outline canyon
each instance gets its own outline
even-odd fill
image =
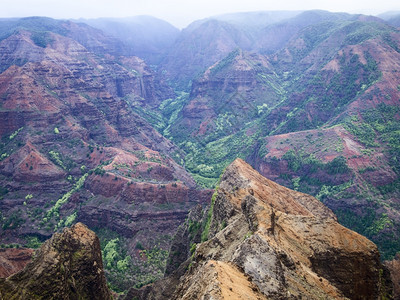
[[[197,21],[180,31],[164,21],[149,17],[137,17],[128,19],[64,20],[36,17],[3,20],[0,24],[0,227],[2,278],[25,268],[35,247],[80,221],[98,235],[103,256],[105,275],[112,290],[123,295],[158,295],[160,285],[139,289],[167,275],[161,284],[169,284],[184,275],[180,291],[170,291],[178,300],[184,290],[195,295],[196,287],[190,286],[189,278],[200,281],[205,296],[214,285],[217,298],[241,292],[227,290],[224,281],[233,279],[253,297],[298,297],[302,294],[354,298],[355,290],[343,285],[342,270],[327,275],[330,254],[339,265],[351,264],[357,274],[349,285],[377,297],[383,293],[378,272],[387,272],[379,260],[393,261],[389,269],[397,272],[395,258],[400,249],[400,197],[399,180],[400,80],[397,74],[400,68],[400,34],[395,22],[377,17],[320,11],[300,12],[266,12],[229,14]],[[262,271],[278,281],[267,288],[248,266],[257,264],[260,253],[252,248],[262,247],[280,270],[276,275],[269,268]],[[288,204],[271,202],[258,181],[273,188]],[[291,243],[302,239],[305,248],[294,255]],[[252,252],[252,261],[232,254],[234,250]],[[231,178],[251,178],[251,187],[239,181],[226,186]],[[276,215],[280,216],[282,231],[271,225]],[[208,219],[207,207],[221,205]],[[358,277],[371,283],[368,288],[359,286]],[[317,233],[324,233],[324,243],[318,240]],[[346,245],[349,239],[358,240],[357,244]],[[259,190],[260,196],[251,195],[250,190]],[[338,231],[346,237],[336,241]],[[219,284],[215,274],[225,279]],[[264,177],[290,189],[275,185]],[[296,282],[289,291],[288,283]],[[347,231],[343,225],[357,232]]]

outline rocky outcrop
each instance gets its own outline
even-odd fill
[[[112,299],[110,292],[107,286],[104,274],[99,240],[96,235],[81,223],[77,223],[73,227],[64,229],[63,233],[57,233],[49,240],[45,242],[35,256],[32,262],[28,264],[24,270],[1,281],[0,282],[0,294],[3,299],[34,299],[38,298],[55,299]]]
[[[236,159],[226,170],[221,179],[219,187],[213,197],[211,207],[205,218],[203,225],[203,237],[208,237],[208,241],[199,244],[191,257],[161,282],[154,285],[153,289],[133,290],[128,295],[146,299],[239,299],[244,296],[249,299],[375,299],[390,293],[390,281],[386,281],[384,269],[380,262],[377,247],[366,238],[338,224],[335,215],[314,197],[285,188],[263,177],[242,160]]]
[[[400,254],[397,254],[395,258],[393,260],[385,262],[385,266],[386,266],[390,273],[391,280],[393,283],[393,298],[396,299],[400,299]]]

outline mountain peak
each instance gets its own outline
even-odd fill
[[[261,201],[275,209],[288,214],[308,216],[317,216],[336,220],[336,217],[330,209],[325,206],[317,199],[309,195],[299,192],[291,190],[276,183],[264,177],[243,160],[238,158],[227,167],[221,179],[220,188],[233,195],[235,190],[242,189],[248,193],[258,197]],[[237,200],[232,201],[237,203]]]
[[[338,224],[332,212],[311,196],[287,189],[263,177],[248,164],[241,159],[237,159],[227,167],[213,196],[210,208],[205,216],[202,238],[204,242],[196,246],[191,257],[174,272],[160,283],[155,284],[152,291],[148,288],[137,291],[131,291],[129,295],[149,300],[150,293],[156,299],[208,298],[223,299],[240,298],[242,291],[253,291],[249,294],[249,299],[353,299],[358,298],[378,299],[384,292],[381,285],[381,273],[383,268],[379,260],[379,253],[375,244],[364,237]],[[187,231],[191,236],[197,235],[193,231],[194,221],[188,220],[192,228]],[[160,286],[165,287],[159,296]]]

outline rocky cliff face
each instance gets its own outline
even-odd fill
[[[0,76],[0,136],[1,226],[0,237],[2,241],[24,244],[25,237],[31,235],[39,236],[42,240],[50,237],[53,232],[78,221],[84,222],[93,228],[108,230],[125,238],[129,254],[134,262],[143,262],[139,252],[135,250],[135,244],[140,241],[146,249],[161,246],[164,252],[169,246],[168,236],[172,235],[191,207],[207,199],[209,193],[198,190],[192,177],[170,157],[183,155],[177,147],[158,132],[137,112],[144,107],[150,108],[159,105],[170,89],[154,79],[154,74],[139,57],[120,57],[108,47],[113,45],[113,41],[96,29],[88,39],[89,26],[83,25],[82,37],[76,35],[81,25],[70,22],[56,22],[46,32],[38,35],[36,30],[18,29],[0,41],[0,59],[2,68]],[[38,26],[47,22],[34,19],[33,23]],[[166,91],[162,96],[160,90]]]
[[[97,236],[84,225],[80,223],[76,223],[73,227],[64,229],[62,233],[57,233],[49,240],[45,242],[35,256],[32,262],[28,264],[24,270],[0,282],[0,289],[2,298],[7,299],[33,299],[38,298],[61,299],[112,299],[110,292],[107,286],[104,274],[99,240]]]
[[[232,134],[242,129],[242,125],[254,119],[259,113],[258,106],[273,107],[281,99],[277,92],[279,88],[278,80],[268,60],[263,56],[252,54],[236,49],[223,59],[214,64],[199,78],[193,81],[189,102],[184,106],[181,116],[171,129],[171,133],[179,138],[180,129],[185,128],[185,136],[196,136],[206,141],[208,137],[213,140],[222,135]],[[267,77],[270,83],[266,85]]]
[[[395,299],[399,299],[400,297],[400,255],[398,254],[393,260],[384,262],[386,267],[387,267],[390,272],[391,279],[393,283],[393,298]]]
[[[211,207],[206,217],[202,236],[208,240],[195,246],[192,257],[161,283],[156,283],[152,290],[148,288],[140,291],[131,291],[128,298],[136,296],[142,299],[197,299],[210,297],[214,299],[286,299],[378,299],[390,290],[390,284],[381,276],[385,273],[379,259],[379,252],[374,244],[362,236],[338,224],[335,215],[319,201],[311,196],[287,189],[263,177],[242,160],[237,159],[227,168],[213,197]]]

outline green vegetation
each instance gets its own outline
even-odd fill
[[[63,169],[66,170],[67,168],[65,164],[64,163],[63,159],[60,157],[62,157],[60,153],[53,150],[50,150],[49,152],[50,158],[52,161]]]
[[[224,69],[231,65],[235,58],[239,55],[241,50],[237,48],[231,52],[222,60],[215,66],[211,69],[211,74],[214,74],[219,73]],[[230,71],[229,69],[228,71]]]
[[[53,40],[49,32],[33,32],[31,36],[32,41],[38,46],[44,48],[46,48],[47,45],[53,42]]]
[[[201,241],[204,242],[208,240],[209,236],[209,229],[210,229],[213,212],[214,206],[215,201],[218,194],[217,193],[218,187],[216,187],[216,190],[213,195],[211,201],[210,207],[207,213],[207,218],[205,222],[204,228],[201,237]]]
[[[117,238],[112,240],[108,241],[103,250],[103,258],[106,266],[110,269],[115,266],[118,271],[126,271],[127,268],[130,260],[130,256],[125,256],[125,258],[119,257],[121,256],[117,249],[119,245],[119,239]]]
[[[320,200],[324,202],[324,200],[328,199],[329,197],[333,197],[337,196],[342,192],[351,187],[352,183],[352,181],[351,181],[338,185],[330,185],[332,186],[327,185],[323,185],[318,193],[315,197]]]
[[[26,222],[26,221],[22,216],[22,211],[19,209],[14,211],[6,218],[2,217],[1,222],[3,231],[8,229],[11,230],[16,229]]]
[[[10,244],[0,244],[0,249],[10,248],[14,248],[16,249],[21,248],[21,245],[17,243],[12,243]]]
[[[168,129],[168,136],[174,140],[186,154],[184,162],[186,168],[193,176],[200,186],[211,188],[215,186],[218,176],[225,167],[237,157],[246,158],[250,156],[256,145],[260,150],[257,155],[264,157],[267,153],[264,144],[263,135],[272,133],[297,131],[322,125],[328,118],[342,111],[348,103],[352,101],[359,92],[364,90],[380,77],[377,64],[368,53],[364,53],[367,64],[361,63],[358,54],[350,54],[341,56],[340,65],[341,71],[328,80],[319,73],[306,83],[304,102],[287,114],[287,119],[278,125],[275,130],[268,129],[269,115],[275,107],[262,102],[249,105],[244,97],[238,94],[230,95],[224,95],[219,91],[206,91],[212,100],[218,99],[220,102],[227,101],[226,105],[220,105],[216,107],[217,117],[208,123],[205,134],[197,135],[197,132],[190,132],[188,127],[178,126],[180,121],[179,116],[176,120],[176,124]],[[302,161],[300,166],[299,158],[288,152],[284,158],[288,161],[290,170],[297,172],[307,164],[310,169],[308,173],[322,168],[321,163],[310,157],[307,162]],[[324,171],[331,175],[349,173],[344,157],[341,157],[324,166]],[[227,68],[238,54],[234,51],[212,69],[215,76],[219,76],[222,69]],[[316,105],[323,118],[319,115],[314,115],[311,124],[306,116],[308,112],[302,107],[306,105]],[[282,97],[280,102],[274,104],[278,106],[285,104],[285,92],[276,87],[275,92]],[[326,28],[318,28],[318,30],[329,31],[332,24],[328,24]],[[344,146],[339,145],[335,149],[340,152]],[[216,105],[210,100],[206,105],[211,106]],[[368,137],[367,128],[364,128]],[[369,145],[374,142],[372,138]],[[271,83],[272,79],[266,80]],[[312,44],[319,42],[315,40]],[[315,97],[316,93],[320,97]],[[246,123],[246,119],[251,121]]]
[[[373,236],[377,234],[383,230],[387,228],[392,228],[393,226],[393,222],[392,220],[388,218],[387,214],[383,214],[377,218],[376,218],[372,224],[371,224],[365,229],[367,237],[368,236]]]
[[[268,62],[235,49],[209,70],[210,82],[203,87],[201,81],[194,85],[192,94],[177,91],[177,97],[163,101],[157,109],[147,107],[143,100],[129,96],[123,99],[132,110],[151,124],[179,147],[171,156],[191,173],[200,187],[216,187],[218,178],[228,164],[238,157],[256,164],[261,160],[274,170],[283,166],[286,173],[281,174],[277,181],[296,190],[312,194],[325,203],[335,206],[338,200],[342,204],[360,201],[363,205],[360,211],[345,209],[336,211],[341,222],[377,242],[385,257],[389,258],[400,249],[398,225],[387,211],[395,207],[392,200],[400,197],[400,142],[399,107],[382,103],[355,116],[349,116],[348,105],[356,99],[377,103],[382,97],[388,103],[396,103],[397,94],[390,90],[371,89],[381,77],[379,65],[368,52],[370,48],[351,47],[338,51],[347,45],[357,45],[378,36],[387,44],[387,48],[400,52],[399,47],[384,24],[369,22],[341,22],[325,22],[305,28],[299,33],[301,44],[287,50],[294,63],[283,63],[278,53],[275,61]],[[95,123],[89,133],[92,145],[83,147],[83,142],[77,138],[66,141],[67,149],[57,146],[53,148],[37,147],[43,153],[48,153],[49,159],[64,170],[69,171],[66,175],[70,190],[42,207],[31,207],[42,196],[33,189],[24,189],[35,192],[35,198],[30,194],[9,192],[6,187],[0,187],[0,198],[16,199],[25,205],[1,215],[2,230],[19,228],[27,218],[41,223],[41,229],[57,229],[74,224],[79,213],[74,209],[63,210],[73,194],[83,187],[88,174],[104,176],[107,172],[102,168],[112,162],[105,162],[90,171],[84,164],[91,167],[100,149],[96,143],[106,146],[115,146],[104,136],[99,137],[102,130]],[[157,243],[149,244],[148,240],[132,241],[128,250],[125,238],[115,233],[106,232],[101,234],[103,255],[107,275],[114,290],[122,291],[133,285],[139,287],[161,277],[165,266],[167,252]],[[365,148],[361,150],[363,155],[375,160],[375,153],[382,153],[382,160],[388,161],[398,179],[383,185],[373,185],[363,179],[379,171],[379,164],[361,169],[355,173],[349,167],[345,157],[343,144],[323,139],[325,127],[342,124]],[[122,176],[130,177],[131,182],[146,181],[168,162],[165,157],[151,156],[144,150],[129,151],[139,159],[133,166],[125,163],[114,164],[109,172],[117,184]],[[38,46],[45,48],[52,42],[50,31],[66,35],[68,30],[57,21],[29,18],[17,22],[13,28],[30,29],[32,41]],[[264,158],[268,154],[265,137],[277,134],[318,128],[318,139],[308,132],[303,142],[310,147],[288,142],[281,149],[291,149],[280,158]],[[9,136],[4,136],[2,140],[0,160],[7,158],[22,145],[30,129],[21,127]],[[204,224],[188,220],[190,238],[201,234],[201,240],[206,242],[215,223],[211,225],[216,195],[215,191]],[[50,127],[39,137],[48,143],[47,136],[58,141],[69,132],[61,125]],[[309,151],[312,144],[319,158],[321,151],[334,152],[335,158],[325,164]],[[317,46],[322,43],[327,52],[320,56]],[[173,208],[169,203],[154,207],[160,210]],[[105,116],[109,108],[102,104],[97,106]],[[313,53],[313,64],[307,65],[308,53]],[[166,182],[158,182],[160,190],[166,188]],[[83,93],[83,97],[93,102],[98,101]],[[189,252],[194,253],[197,245],[192,244]],[[80,151],[87,156],[87,161],[83,162]],[[225,220],[218,228],[223,229],[226,225]],[[39,244],[38,239],[26,243]],[[6,100],[9,95],[3,94],[0,98]],[[72,156],[79,165],[72,165]],[[24,62],[16,60],[12,63],[18,65]],[[193,99],[201,103],[196,108]],[[331,61],[335,68],[326,66]],[[226,81],[239,73],[239,77]],[[171,186],[178,189],[177,182]],[[32,171],[33,166],[25,166]],[[335,39],[330,38],[335,33]]]
[[[197,244],[196,243],[192,243],[190,246],[190,253],[192,256],[195,252],[197,247]]]
[[[400,236],[399,224],[394,224],[392,220],[390,220],[386,214],[379,214],[377,211],[377,206],[373,207],[368,207],[363,210],[362,214],[357,214],[349,209],[339,209],[335,211],[336,214],[340,223],[347,227],[351,228],[356,231],[374,241],[379,247],[383,260],[392,259],[400,248],[400,240],[394,236]],[[386,233],[384,229],[390,229],[392,230]]]
[[[82,176],[79,179],[75,184],[72,189],[62,196],[61,198],[57,200],[54,206],[48,210],[46,214],[46,218],[43,220],[46,222],[52,218],[54,216],[58,217],[59,215],[59,210],[63,204],[64,205],[67,202],[72,195],[74,193],[78,191],[83,185],[86,179],[89,174],[87,173]]]
[[[141,242],[139,240],[136,244],[135,249],[142,250],[144,250],[144,248]]]
[[[374,138],[376,140],[381,144],[385,145],[387,149],[386,153],[389,157],[392,165],[396,173],[400,175],[400,122],[395,118],[400,112],[400,108],[396,106],[381,103],[377,105],[376,109],[369,109],[362,112],[362,116],[364,120],[364,127],[369,126],[370,139]],[[353,130],[354,135],[363,143],[365,139],[363,130]],[[358,126],[357,121],[351,121],[352,124],[356,123]]]
[[[350,132],[357,137],[358,141],[359,141],[368,147],[377,147],[380,145],[375,141],[376,139],[376,133],[372,126],[369,124],[364,122],[356,121],[351,121],[346,123],[346,129]]]
[[[13,140],[24,127],[22,127],[20,128],[11,134],[9,137],[10,140]]]
[[[65,221],[64,226],[67,227],[71,226],[75,221],[77,216],[77,212],[74,212],[74,213],[68,216]]]
[[[345,43],[349,45],[354,45],[359,44],[367,40],[387,33],[387,29],[388,28],[377,22],[353,22],[348,25],[344,27],[345,30],[352,33],[346,35]]]
[[[159,108],[161,111],[167,125],[163,130],[163,134],[167,137],[172,138],[170,131],[170,127],[175,123],[178,118],[178,114],[183,108],[188,99],[189,94],[181,91],[175,99],[169,99],[165,100],[160,104]]]
[[[2,153],[0,156],[0,161],[1,161],[9,156],[11,154],[6,153]]]
[[[163,249],[158,244],[150,246],[137,240],[134,252],[128,250],[128,243],[127,239],[116,232],[106,228],[99,228],[95,230],[97,235],[99,236],[106,276],[111,288],[117,292],[123,292],[134,286],[138,288],[142,286],[150,283],[162,277],[165,269],[168,255],[168,251]]]
[[[350,168],[347,165],[346,158],[342,156],[337,156],[339,157],[336,157],[331,161],[326,164],[325,169],[326,170],[328,174],[333,175],[338,174],[342,174],[350,172]]]
[[[38,248],[42,245],[43,242],[39,240],[40,239],[36,236],[26,236],[25,239],[26,243],[25,243],[24,247],[29,248],[37,249]]]
[[[317,159],[315,157],[313,154],[307,154],[300,151],[289,150],[282,156],[282,160],[284,160],[288,163],[288,167],[291,171],[296,172],[303,174],[310,174],[317,172],[318,170],[323,171],[331,175],[338,174],[343,174],[351,171],[347,165],[346,158],[342,156],[338,156],[328,163],[324,163]]]
[[[164,119],[160,112],[156,111],[153,111],[149,109],[143,108],[141,106],[137,105],[133,105],[129,102],[127,102],[133,111],[153,125],[158,131],[162,131],[166,126],[165,120]]]
[[[110,240],[104,241],[101,244],[103,261],[106,272],[107,277],[112,289],[118,292],[121,292],[127,289],[126,286],[129,283],[122,279],[124,274],[126,273],[128,269],[131,265],[131,257],[127,253],[119,237]]]
[[[189,233],[189,238],[192,240],[197,234],[201,229],[202,225],[201,222],[193,221],[190,218],[189,220],[189,225],[188,229]]]
[[[249,238],[253,235],[253,232],[249,231],[250,232],[247,232],[243,238],[243,240],[245,240]]]
[[[245,159],[252,152],[252,146],[257,142],[256,135],[247,136],[244,130],[233,135],[230,135],[215,141],[205,144],[198,140],[183,142],[180,146],[184,149],[187,154],[185,160],[186,169],[190,171],[197,182],[201,186],[209,188],[214,188],[222,171],[222,170],[234,160],[238,157]]]

